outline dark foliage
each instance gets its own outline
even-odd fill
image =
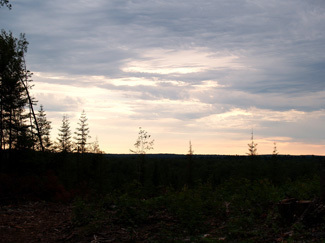
[[[51,153],[26,150],[21,152],[1,151],[0,192],[1,202],[6,204],[19,200],[37,200],[73,202],[73,223],[86,237],[117,228],[113,233],[115,241],[185,241],[205,242],[223,240],[229,241],[272,242],[279,240],[309,240],[315,238],[311,233],[320,229],[324,226],[321,219],[313,229],[296,218],[289,223],[281,217],[276,204],[286,197],[298,200],[312,200],[319,196],[319,163],[324,158],[311,156],[215,156],[191,155],[191,178],[189,186],[188,155],[147,155],[144,166],[143,178],[139,181],[137,164],[141,158],[136,154],[126,155],[111,155],[71,153]],[[305,222],[316,221],[313,215]],[[317,240],[324,239],[317,235]],[[316,205],[314,211],[320,207]]]
[[[322,157],[312,156],[256,156],[252,157],[246,156],[219,156],[191,155],[191,185],[188,185],[189,181],[188,162],[188,155],[147,155],[143,170],[143,176],[140,183],[145,193],[149,196],[160,193],[159,188],[171,188],[175,190],[180,190],[186,186],[195,186],[208,183],[214,188],[230,179],[267,180],[275,186],[280,186],[287,182],[300,182],[305,179],[312,178],[319,173],[319,164]],[[39,152],[28,150],[18,152],[6,150],[1,152],[1,175],[14,175],[18,177],[27,176],[32,176],[39,178],[45,175],[50,171],[67,190],[78,191],[97,195],[111,193],[117,191],[128,192],[130,184],[139,181],[137,164],[140,159],[138,155],[119,155],[83,154]],[[288,188],[286,193],[291,196],[292,190]]]

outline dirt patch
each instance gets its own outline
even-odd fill
[[[32,242],[67,242],[72,236],[71,210],[71,206],[64,204],[44,202],[30,202],[26,203],[21,203],[12,205],[0,206],[0,242],[9,243]]]

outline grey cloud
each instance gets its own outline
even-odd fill
[[[133,93],[132,97],[129,93],[128,94],[124,94],[131,98],[131,97],[138,98],[140,98],[144,100],[157,100],[162,99],[175,100],[179,100],[179,101],[190,98],[189,97],[188,88],[181,87],[170,84],[162,83],[158,83],[157,86],[151,86],[139,85],[135,86],[125,85],[119,85],[119,86],[111,84],[100,84],[99,87],[111,90],[127,91],[131,91]]]
[[[195,107],[190,105],[185,105],[180,103],[178,104],[162,104],[146,106],[140,105],[134,105],[133,111],[136,113],[130,117],[134,119],[158,120],[160,119],[169,118],[177,119],[183,121],[194,121],[194,120],[208,115],[212,111],[209,109],[203,109],[199,110]]]
[[[325,141],[323,136],[325,129],[323,125],[325,121],[325,117],[324,117],[315,118],[311,120],[306,120],[291,122],[260,122],[260,128],[256,129],[257,134],[268,137],[288,137],[292,138],[292,141],[299,142],[319,143],[321,144]]]
[[[290,109],[294,107],[301,109],[318,109],[320,105],[312,104],[306,108],[299,101],[295,104],[289,100],[294,93],[300,96],[324,89],[324,62],[323,51],[325,47],[324,25],[325,19],[323,2],[318,0],[310,1],[297,0],[281,1],[256,1],[252,0],[242,1],[193,1],[145,1],[141,0],[131,1],[99,1],[89,3],[78,1],[69,2],[63,1],[39,1],[16,1],[11,12],[7,11],[0,17],[0,21],[5,23],[5,28],[13,29],[15,33],[26,32],[30,45],[27,57],[29,69],[36,71],[64,73],[68,75],[103,75],[109,77],[135,77],[158,78],[162,80],[172,79],[185,82],[190,85],[199,84],[205,80],[216,80],[227,87],[223,96],[214,99],[204,93],[199,97],[202,102],[212,103],[221,102],[222,106],[247,106],[252,105],[277,109]],[[238,63],[249,67],[249,69],[235,70],[230,68],[187,74],[172,74],[166,75],[122,72],[122,67],[130,60],[144,60],[142,53],[151,48],[188,49],[202,47],[217,55],[220,51],[240,56]],[[187,87],[162,86],[156,87],[130,87],[106,85],[105,88],[140,92],[141,99],[188,99],[191,88]],[[283,97],[284,104],[276,104],[272,100],[273,96]],[[260,95],[266,97],[269,102],[256,102],[255,98]],[[211,88],[208,92],[213,94],[215,90]],[[93,81],[93,85],[104,86]],[[243,95],[236,97],[240,90]]]
[[[63,112],[67,112],[76,110],[81,109],[79,108],[83,106],[84,101],[80,98],[71,97],[67,95],[62,97],[62,96],[58,97],[52,94],[44,94],[40,93],[36,95],[38,102],[39,105],[43,105],[45,110],[50,112],[53,111],[58,112],[56,111]]]

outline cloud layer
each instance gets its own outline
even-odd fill
[[[323,153],[324,135],[325,71],[325,59],[323,53],[325,46],[325,3],[320,0],[290,0],[286,1],[274,0],[265,1],[249,0],[244,1],[230,0],[215,1],[127,0],[69,1],[18,0],[13,2],[12,10],[1,8],[0,21],[4,29],[12,31],[16,35],[24,31],[30,43],[27,58],[27,66],[34,74],[35,85],[34,93],[57,124],[63,112],[71,114],[71,119],[76,119],[83,108],[88,112],[89,120],[93,122],[93,132],[100,134],[107,152],[127,152],[136,136],[136,127],[142,126],[155,135],[161,146],[154,152],[186,152],[187,141],[191,139],[200,146],[196,151],[203,153],[246,153],[250,130],[254,128],[257,138],[273,144],[273,139],[283,144],[286,153]],[[244,145],[239,148],[228,148],[235,141]],[[212,144],[221,144],[225,144],[223,148],[214,151]],[[121,125],[126,127],[120,134],[116,131]],[[270,147],[260,152],[273,151]],[[280,144],[277,149],[282,153]]]

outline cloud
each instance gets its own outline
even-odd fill
[[[313,92],[323,87],[323,58],[319,51],[324,47],[322,26],[325,17],[317,1],[308,4],[304,1],[274,1],[268,2],[262,1],[207,1],[200,3],[193,1],[180,2],[168,1],[132,1],[99,1],[90,5],[80,0],[68,4],[62,1],[53,3],[40,1],[37,6],[17,3],[15,11],[31,10],[29,15],[20,14],[18,21],[14,21],[16,29],[20,28],[30,36],[32,57],[28,56],[33,71],[53,72],[80,75],[125,77],[131,75],[140,76],[145,74],[172,76],[182,80],[188,80],[189,74],[195,74],[197,83],[204,80],[209,73],[216,76],[228,74],[226,79],[217,81],[223,84],[231,85],[238,89],[243,89],[253,93],[282,92],[287,93],[306,91]],[[234,70],[234,66],[247,68],[243,70]],[[220,60],[224,65],[220,71],[220,64]]]
[[[205,134],[225,131],[236,139],[241,139],[246,136],[245,127],[257,126],[262,136],[290,138],[298,142],[322,142],[321,133],[324,118],[321,114],[325,100],[325,59],[323,53],[325,46],[325,3],[320,0],[259,1],[255,0],[188,1],[154,0],[122,1],[118,0],[89,2],[81,0],[71,1],[16,0],[11,11],[1,8],[0,20],[6,30],[12,30],[16,37],[21,32],[25,33],[30,44],[26,58],[28,67],[34,74],[36,96],[54,116],[67,111],[77,115],[83,107],[89,110],[91,116],[104,118],[113,117],[117,119],[111,125],[121,124],[120,118],[127,124],[142,122],[149,126],[152,121],[156,124],[152,128],[160,131],[160,126],[169,131],[187,133],[195,131]],[[97,127],[105,127],[99,118]]]
[[[244,68],[244,66],[240,66],[236,61],[237,57],[232,55],[226,54],[221,53],[217,55],[213,53],[210,53],[200,47],[199,49],[181,50],[158,50],[160,49],[149,50],[145,53],[142,54],[143,61],[131,60],[128,64],[127,62],[125,67],[121,70],[125,72],[138,73],[136,72],[142,73],[161,74],[165,75],[172,74],[177,75],[178,73],[180,79],[182,74],[187,74],[198,73],[203,72],[208,70],[237,69]]]

